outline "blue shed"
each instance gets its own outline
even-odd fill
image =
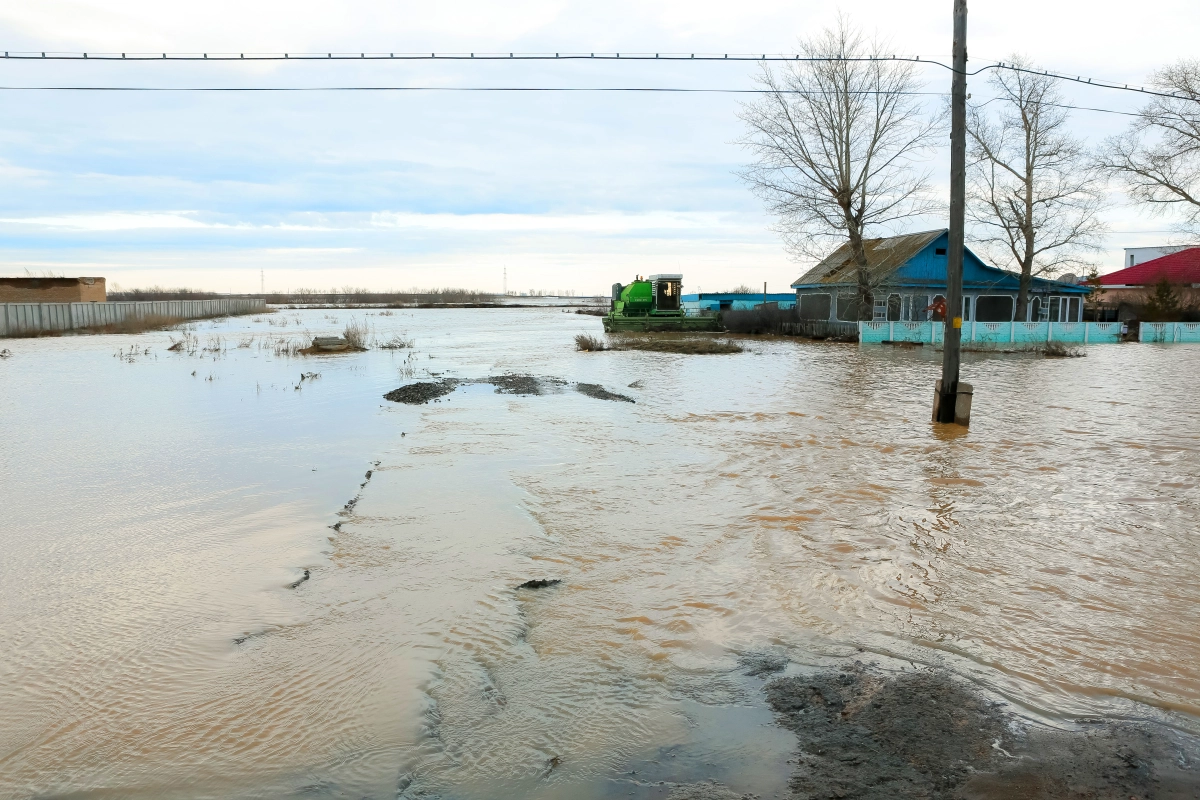
[[[715,313],[725,310],[746,310],[764,304],[764,293],[717,293],[684,294],[681,299],[683,307],[689,315],[708,313]],[[796,302],[796,295],[792,293],[765,294],[766,304],[777,304],[779,308],[792,308]]]
[[[946,295],[948,230],[944,229],[864,241],[871,279],[873,308],[870,317],[873,321],[914,321],[941,320],[936,308]],[[858,322],[856,267],[847,242],[793,283],[800,319]],[[1019,288],[1019,275],[989,265],[965,247],[962,315],[963,321],[1013,322]],[[1083,300],[1089,289],[1073,283],[1034,278],[1025,321],[1082,322]]]

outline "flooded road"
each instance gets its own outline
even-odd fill
[[[599,320],[550,309],[393,311],[295,311],[195,325],[196,351],[168,351],[170,333],[5,341],[13,356],[0,361],[0,505],[4,510],[0,570],[0,797],[145,798],[557,798],[666,797],[674,783],[716,779],[738,791],[784,797],[794,736],[774,724],[748,662],[786,658],[794,671],[853,658],[890,665],[937,664],[977,684],[1028,719],[1059,726],[1087,716],[1153,720],[1200,732],[1200,409],[1184,390],[1200,372],[1200,346],[1096,345],[1081,360],[968,355],[963,376],[977,387],[971,432],[928,424],[938,353],[758,339],[742,355],[688,356],[641,352],[575,353],[573,335],[599,332]],[[371,322],[381,342],[399,333],[413,348],[324,357],[277,356],[271,341],[338,332],[353,317]],[[388,403],[381,395],[415,379],[475,379],[510,373],[542,377],[543,395],[506,394],[473,382],[425,406]],[[598,384],[637,403],[597,400],[572,389],[574,383]],[[532,579],[561,580],[544,588],[515,588]]]

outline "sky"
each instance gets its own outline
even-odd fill
[[[735,174],[749,156],[735,143],[742,131],[736,94],[399,92],[143,93],[0,91],[0,274],[101,275],[125,289],[155,285],[235,292],[354,286],[379,290],[442,287],[606,293],[611,283],[657,272],[683,272],[686,291],[716,291],[743,284],[782,292],[807,267],[786,254],[760,203]],[[317,1],[10,0],[0,4],[0,43],[6,51],[218,53],[347,52],[796,52],[796,41],[834,23],[840,10],[900,53],[949,58],[952,2],[938,2],[709,2],[705,0],[441,2]],[[651,86],[751,89],[754,63],[420,61],[184,62],[16,61],[0,59],[0,86],[292,86],[584,87]],[[971,0],[968,47],[973,65],[1021,53],[1047,69],[1140,86],[1156,67],[1193,55],[1200,5],[1192,0],[1153,0],[1136,11],[1104,0],[1086,5],[1026,0]],[[1099,260],[1102,273],[1121,267],[1121,248],[1168,242],[1170,220],[1144,215],[1114,190],[1106,216],[1111,232]],[[1070,103],[1131,112],[1143,102],[1136,94],[1066,83],[1062,88]],[[1076,110],[1071,128],[1091,143],[1124,129],[1128,116]],[[929,162],[937,191],[945,194],[949,157],[944,148]],[[921,73],[930,92],[948,91],[950,73],[932,66]],[[913,220],[912,231],[945,226],[944,219]],[[989,94],[981,78],[969,84],[975,102]]]

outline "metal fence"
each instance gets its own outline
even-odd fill
[[[49,332],[102,327],[121,323],[133,319],[157,318],[182,320],[262,312],[267,308],[263,299],[229,298],[228,299],[133,302],[59,303],[14,303],[0,304],[0,338]]]
[[[1071,343],[1115,343],[1121,340],[1122,323],[1116,322],[963,322],[962,342],[1001,344],[1030,344],[1057,341]],[[924,322],[858,322],[860,343],[879,343],[885,341],[896,341],[937,344],[943,340],[944,323]],[[1188,323],[1166,323],[1180,325]],[[1200,341],[1199,338],[1186,341]]]

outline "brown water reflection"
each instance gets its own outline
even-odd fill
[[[1200,347],[1092,347],[1086,360],[972,357],[964,368],[977,388],[972,431],[927,423],[936,363],[932,354],[766,340],[735,357],[573,352],[572,335],[598,324],[550,309],[405,313],[372,322],[415,338],[420,371],[467,378],[512,371],[598,384],[636,397],[637,405],[598,401],[564,389],[537,397],[498,395],[488,386],[465,386],[441,402],[411,409],[379,399],[402,382],[403,356],[379,351],[320,363],[321,379],[294,388],[303,364],[246,348],[201,360],[164,352],[165,335],[15,341],[0,384],[6,533],[0,571],[0,623],[9,645],[0,655],[0,796],[189,797],[368,796],[551,797],[659,796],[656,782],[714,776],[742,791],[781,792],[791,736],[771,726],[757,687],[736,665],[744,653],[782,653],[799,665],[847,656],[945,665],[1051,724],[1089,715],[1151,716],[1191,728],[1200,710],[1200,544],[1200,410],[1178,399],[1180,376],[1200,374]],[[136,337],[156,356],[129,364],[110,354]],[[274,333],[265,321],[239,320],[198,331]],[[314,333],[346,323],[308,312],[288,316]],[[562,578],[560,586],[514,589],[529,578]],[[289,590],[305,567],[312,578]]]

